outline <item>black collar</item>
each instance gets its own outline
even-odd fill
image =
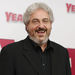
[[[29,36],[27,36],[27,37],[30,42],[35,48],[40,47],[39,45],[32,40],[31,40]],[[47,48],[46,49],[52,48],[51,51],[52,49],[53,51],[53,47],[51,45],[51,41],[49,39],[47,42]]]

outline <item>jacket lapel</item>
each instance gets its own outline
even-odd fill
[[[52,62],[51,67],[51,72],[52,70],[51,74],[53,75],[56,75],[56,71],[55,67],[56,69],[56,64],[54,52],[52,52],[51,55],[51,64]]]
[[[54,75],[60,75],[56,72],[59,72],[57,71],[58,69],[58,59],[57,55],[58,57],[57,52],[52,42],[50,42],[50,44],[53,49],[50,54],[51,58],[51,74]]]

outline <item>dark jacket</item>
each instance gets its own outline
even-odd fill
[[[41,73],[41,69],[39,63],[36,58],[37,58],[37,55],[35,54],[33,49],[34,49],[32,45],[28,39],[27,37],[26,39],[18,42],[16,42],[12,44],[10,44],[3,48],[1,53],[0,56],[0,75],[42,75]],[[63,47],[55,43],[50,41],[50,45],[53,49],[51,52],[51,71],[50,71],[52,75],[71,75],[69,60],[69,58],[68,54],[67,49],[66,49]],[[39,60],[39,58],[37,59]]]

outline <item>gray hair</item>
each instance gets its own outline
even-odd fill
[[[54,20],[53,13],[50,7],[49,8],[46,4],[42,3],[35,3],[31,5],[27,8],[27,9],[23,16],[23,21],[26,26],[28,23],[29,23],[31,14],[36,10],[38,9],[42,9],[46,11],[46,13],[47,11],[50,17],[50,21],[53,22]]]

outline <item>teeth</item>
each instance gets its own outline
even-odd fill
[[[37,32],[42,32],[42,33],[46,31],[39,31]]]

